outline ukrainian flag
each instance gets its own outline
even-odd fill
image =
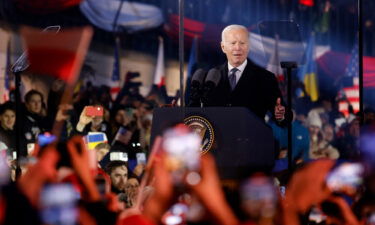
[[[316,35],[312,34],[308,43],[307,48],[305,52],[305,64],[299,69],[298,73],[298,77],[300,81],[304,83],[306,92],[310,97],[312,101],[317,101],[319,96],[318,84],[317,73],[317,68],[316,63],[314,58],[315,52],[314,50],[315,46],[315,36]]]

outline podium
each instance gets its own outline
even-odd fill
[[[155,137],[162,134],[165,129],[173,124],[184,122],[191,123],[207,122],[213,128],[205,130],[205,145],[211,148],[207,151],[214,155],[218,169],[219,175],[222,180],[242,179],[247,177],[252,173],[258,171],[262,171],[266,172],[271,170],[274,164],[275,158],[275,152],[274,139],[271,128],[266,125],[264,121],[260,119],[246,108],[240,107],[208,107],[204,108],[194,107],[175,107],[171,108],[158,108],[154,110],[151,134],[151,144]],[[207,137],[212,139],[207,141]],[[208,141],[212,141],[211,145]]]

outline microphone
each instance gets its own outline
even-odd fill
[[[207,72],[206,71],[202,69],[199,69],[195,71],[192,77],[190,89],[189,104],[189,106],[199,106],[201,105],[202,89],[202,88],[204,81]]]
[[[202,101],[205,104],[207,104],[213,90],[214,89],[215,89],[219,82],[221,78],[220,72],[218,69],[214,68],[212,68],[208,73],[205,80],[203,88]]]
[[[29,62],[28,61],[26,52],[23,52],[22,54],[16,61],[13,65],[10,70],[14,73],[17,73],[25,71],[29,66]],[[61,27],[60,25],[55,25],[53,26],[49,26],[42,30],[44,31],[41,32],[53,32],[57,33],[60,31]]]

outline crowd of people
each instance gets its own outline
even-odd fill
[[[197,171],[184,170],[184,179],[176,183],[173,173],[175,169],[163,148],[164,137],[157,138],[152,147],[149,142],[153,109],[163,103],[155,94],[145,98],[140,95],[126,94],[118,100],[121,104],[110,101],[109,93],[89,84],[74,96],[73,105],[57,105],[54,110],[52,104],[45,104],[45,96],[35,89],[25,93],[20,122],[22,135],[16,144],[15,121],[17,120],[14,103],[9,101],[2,104],[0,109],[1,161],[1,174],[0,220],[2,224],[276,224],[374,224],[374,164],[372,152],[361,153],[358,147],[359,137],[359,117],[352,113],[348,119],[337,112],[334,102],[323,99],[314,106],[296,110],[293,123],[293,159],[297,166],[295,171],[283,175],[288,166],[282,163],[287,157],[286,128],[268,122],[273,129],[280,153],[273,173],[257,173],[231,187],[223,187],[213,157],[207,154],[200,157]],[[63,120],[64,124],[58,143],[54,142],[53,135],[46,133],[52,129],[54,121]],[[374,111],[366,110],[364,128],[371,132]],[[107,137],[93,146],[87,138],[99,132]],[[87,110],[91,105],[103,110],[102,116],[87,116]],[[137,160],[137,153],[147,153],[147,162]],[[18,178],[15,173],[18,157],[22,169]],[[57,93],[49,95],[47,103],[56,103],[49,98]],[[16,145],[23,149],[16,154]],[[365,160],[360,159],[365,155]]]
[[[250,224],[268,225],[277,224],[345,224],[350,225],[375,224],[375,155],[373,149],[375,112],[369,108],[365,110],[362,118],[351,110],[348,118],[338,111],[335,102],[323,96],[317,103],[312,104],[306,94],[304,98],[295,98],[296,106],[292,111],[286,108],[276,79],[273,74],[256,65],[247,58],[249,51],[248,32],[245,26],[231,25],[223,30],[221,48],[229,61],[211,71],[207,77],[215,75],[218,79],[211,96],[207,95],[207,106],[243,106],[253,111],[260,121],[265,122],[272,128],[276,142],[275,166],[272,171],[254,171],[250,177],[229,182],[222,181],[214,158],[210,153],[200,155],[200,136],[183,124],[171,125],[162,136],[155,137],[151,146],[150,140],[153,109],[167,103],[158,92],[151,92],[146,98],[140,94],[136,85],[126,84],[115,100],[111,99],[110,88],[105,86],[97,87],[89,83],[76,89],[70,104],[59,104],[65,87],[59,80],[54,81],[47,96],[36,90],[29,90],[24,96],[21,106],[9,101],[0,106],[0,224],[168,224],[221,224],[225,225]],[[287,145],[287,123],[292,123],[292,146]],[[288,154],[292,154],[293,165],[288,165]],[[364,122],[360,136],[360,120]]]

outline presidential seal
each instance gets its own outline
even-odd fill
[[[184,119],[184,123],[201,137],[201,153],[204,154],[211,150],[212,146],[213,145],[215,136],[214,135],[214,131],[210,122],[206,119],[200,116],[191,116],[189,117]]]

